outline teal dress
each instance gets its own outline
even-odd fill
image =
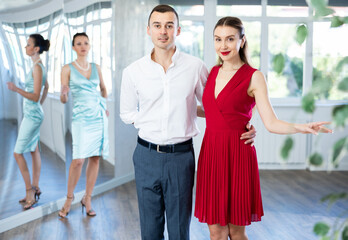
[[[24,97],[23,104],[23,110],[24,116],[22,121],[20,127],[15,147],[14,152],[20,154],[27,152],[34,152],[36,148],[39,143],[40,133],[40,127],[44,118],[44,114],[40,101],[36,102],[30,100]],[[25,91],[32,93],[34,92],[34,80],[32,74],[33,67],[26,77],[25,82]],[[40,63],[36,63],[41,67],[42,71],[42,82],[41,89],[46,84],[47,75],[44,66]]]
[[[69,64],[70,68],[70,78],[69,85],[73,100],[72,132],[73,155],[73,159],[82,159],[94,156],[103,156],[104,160],[108,158],[109,151],[108,134],[108,119],[106,115],[106,99],[102,97],[97,89],[100,82],[98,71],[95,64],[91,63],[92,72],[90,78],[88,79],[84,76],[71,64]]]

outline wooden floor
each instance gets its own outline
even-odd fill
[[[10,120],[0,120],[0,194],[0,219],[3,219],[23,211],[23,206],[17,201],[25,196],[25,186],[16,162],[13,156],[13,151],[17,136],[17,122]],[[42,191],[41,200],[34,206],[40,206],[61,198],[66,195],[66,173],[67,169],[65,163],[45,145],[41,143],[41,150],[42,166],[40,182],[40,187]],[[100,161],[100,169],[97,184],[104,182],[113,178],[114,176],[114,167],[109,163],[105,161]],[[85,183],[86,179],[85,174],[86,163],[85,165],[81,177],[76,187],[75,192],[79,192],[85,188]],[[31,171],[31,157],[30,153],[25,153],[24,156]],[[71,151],[71,137],[67,137],[67,149]]]
[[[321,221],[332,223],[337,215],[348,208],[348,201],[340,202],[328,210],[327,205],[319,202],[320,198],[328,193],[348,191],[348,172],[334,172],[330,174],[323,172],[310,172],[301,170],[293,171],[260,171],[263,201],[265,214],[261,222],[251,224],[246,228],[250,240],[318,240],[312,230],[315,223]],[[90,218],[81,213],[81,205],[74,205],[67,219],[60,220],[55,213],[0,234],[0,239],[6,240],[11,239],[25,240],[34,239],[98,239],[135,240],[140,239],[139,219],[135,186],[134,180],[93,198],[93,205],[98,215],[94,218]],[[191,226],[191,240],[209,240],[209,233],[206,224],[199,223],[193,216]]]

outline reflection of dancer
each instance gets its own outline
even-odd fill
[[[189,230],[192,206],[192,191],[194,179],[195,165],[192,137],[198,134],[196,122],[197,108],[196,98],[200,101],[208,73],[207,69],[200,59],[181,52],[175,47],[175,39],[180,33],[179,20],[176,11],[168,5],[158,5],[150,13],[147,30],[154,45],[152,53],[138,60],[124,69],[122,81],[120,104],[120,116],[125,123],[134,123],[135,127],[139,129],[138,143],[133,157],[140,218],[141,231],[142,239],[164,239],[163,235],[166,216],[169,239],[189,239]],[[253,136],[254,130],[244,136],[248,138]]]
[[[40,34],[33,34],[28,37],[26,48],[26,54],[32,58],[33,66],[28,74],[25,81],[25,90],[20,89],[10,82],[8,83],[8,88],[13,91],[18,93],[24,97],[23,106],[24,117],[21,123],[14,151],[14,155],[25,183],[26,189],[26,197],[18,201],[21,202],[25,202],[24,209],[29,209],[36,203],[40,196],[41,192],[39,188],[39,182],[41,167],[41,161],[39,147],[40,127],[44,117],[44,114],[41,105],[44,101],[47,95],[48,88],[48,84],[46,80],[46,72],[39,55],[44,51],[48,51],[50,45],[49,40],[45,40]],[[23,155],[26,152],[31,152],[33,176],[31,182],[29,170]],[[40,101],[40,94],[43,86],[45,87]]]
[[[280,134],[307,133],[315,134],[320,130],[327,132],[331,131],[322,126],[325,122],[320,122],[304,124],[293,124],[278,120],[269,101],[266,82],[262,73],[251,67],[248,62],[247,55],[247,43],[242,23],[238,18],[228,17],[219,20],[215,26],[214,33],[215,50],[222,61],[222,65],[216,66],[211,70],[203,96],[203,102],[206,119],[206,129],[198,163],[195,215],[200,221],[208,224],[210,232],[211,239],[247,239],[244,227],[254,221],[260,221],[263,214],[258,167],[255,148],[244,145],[239,141],[239,137],[245,130],[245,124],[250,120],[252,113],[252,108],[256,105],[266,128],[271,132]]]
[[[61,74],[61,83],[62,87],[61,96],[61,102],[66,103],[68,100],[68,93],[71,89],[74,105],[73,109],[72,126],[73,160],[69,168],[68,187],[67,198],[63,207],[59,212],[59,217],[66,217],[70,209],[74,197],[73,193],[76,185],[80,177],[82,168],[85,158],[89,158],[86,173],[86,189],[84,197],[81,200],[82,207],[86,207],[86,212],[88,216],[94,216],[97,214],[92,210],[91,203],[91,195],[98,175],[99,165],[99,159],[102,154],[104,158],[107,158],[109,149],[108,140],[108,125],[106,105],[107,91],[102,78],[100,67],[94,63],[88,63],[87,58],[90,47],[88,36],[84,33],[76,33],[73,38],[72,44],[73,48],[77,55],[77,59],[73,62],[63,67]],[[101,96],[97,89],[98,84],[100,86]]]

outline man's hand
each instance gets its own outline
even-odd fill
[[[256,130],[253,125],[249,124],[251,123],[249,121],[248,124],[247,123],[246,128],[248,131],[242,134],[240,138],[241,140],[246,139],[245,144],[251,144],[249,145],[254,146],[254,139],[256,136]]]

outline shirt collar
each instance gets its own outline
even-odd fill
[[[179,49],[176,47],[175,51],[172,57],[172,63],[174,66],[179,57],[180,53]],[[152,54],[154,50],[154,47],[151,51],[151,53],[147,55],[149,56],[145,57],[149,60],[147,61],[154,62],[151,57]]]

